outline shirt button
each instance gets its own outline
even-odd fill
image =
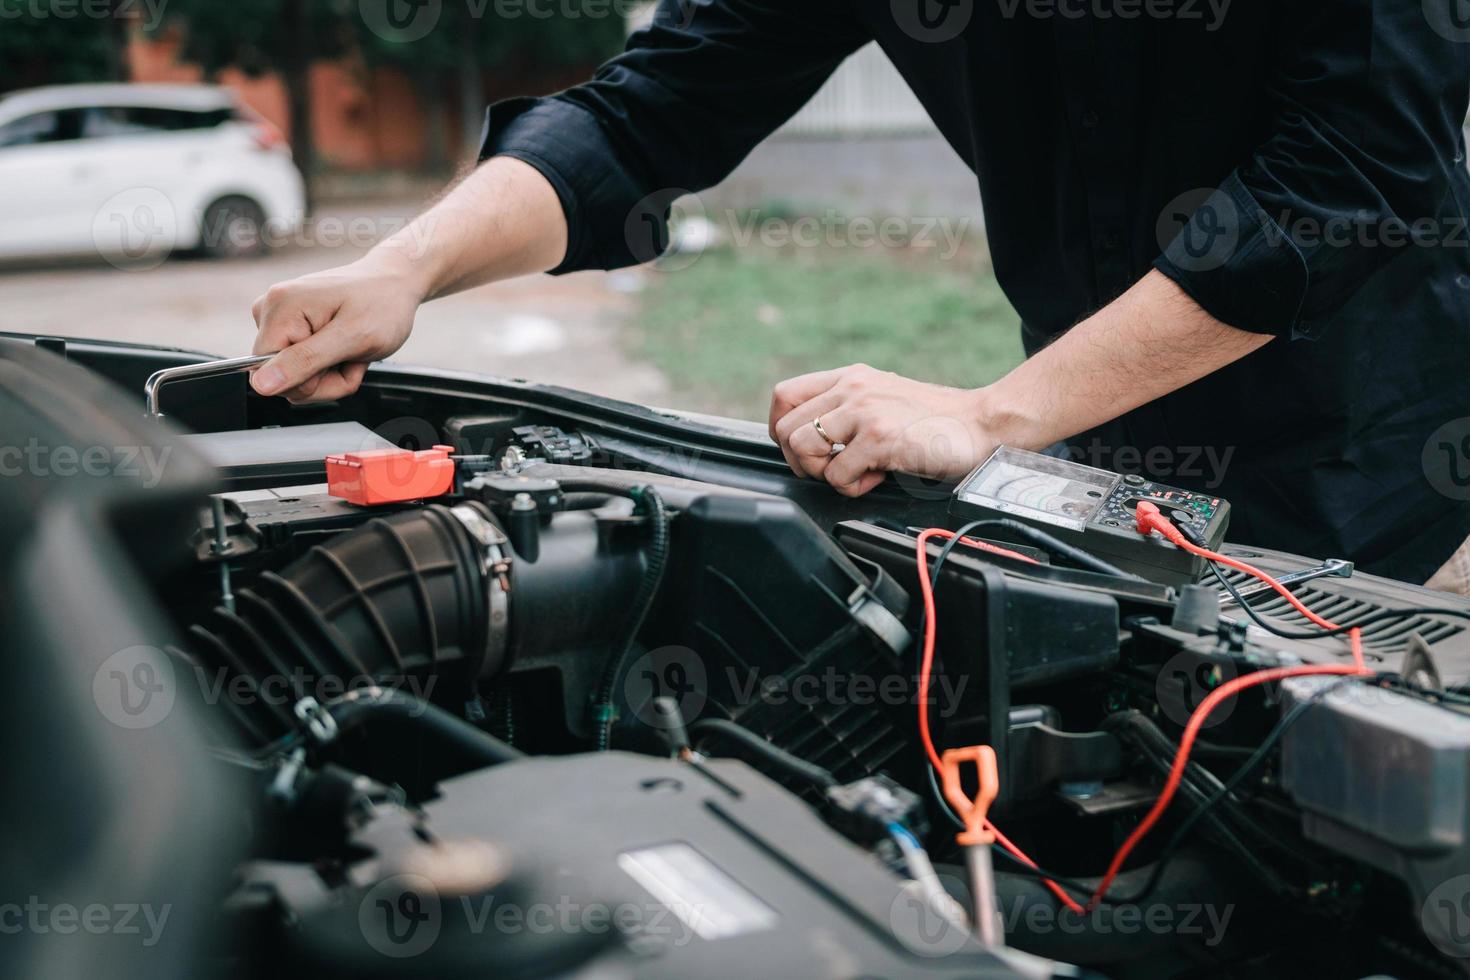
[[[1086,130],[1091,131],[1096,129],[1100,122],[1100,116],[1096,110],[1089,108],[1083,112],[1080,120],[1082,127]]]
[[[1118,250],[1122,244],[1121,236],[1115,232],[1110,232],[1103,235],[1099,240],[1099,244],[1102,250],[1110,252]]]

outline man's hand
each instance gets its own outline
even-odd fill
[[[294,403],[339,399],[357,391],[369,363],[386,358],[399,349],[410,336],[417,309],[424,297],[421,287],[406,274],[370,256],[361,262],[275,285],[255,302],[252,310],[258,331],[253,353],[280,353],[253,373],[252,386],[263,395],[283,395]]]
[[[1169,279],[1154,269],[1117,300],[1073,328],[994,384],[971,391],[922,383],[860,365],[801,376],[775,386],[770,417],[771,433],[795,473],[825,479],[846,496],[863,495],[883,481],[885,471],[899,471],[937,479],[958,480],[1001,444],[1037,451],[1101,424],[1209,374],[1270,342],[1272,336],[1242,331],[1213,318]],[[818,417],[830,439],[848,446],[837,455],[811,422]]]
[[[771,433],[795,474],[825,480],[848,497],[864,495],[882,482],[890,470],[955,481],[983,461],[998,443],[985,422],[983,392],[918,382],[860,364],[796,377],[774,387],[769,421]],[[812,423],[819,417],[825,434],[845,448],[837,454]]]
[[[496,156],[472,172],[436,206],[387,239],[355,264],[275,285],[253,305],[258,332],[254,353],[280,353],[256,371],[251,384],[261,394],[284,395],[294,402],[333,400],[351,394],[359,387],[369,362],[390,356],[404,344],[413,328],[417,308],[425,301],[488,282],[551,269],[560,264],[567,250],[567,223],[556,191],[536,169],[517,159]]]

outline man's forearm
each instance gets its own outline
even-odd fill
[[[470,174],[431,209],[378,245],[363,261],[381,264],[407,277],[424,301],[490,282],[554,268],[563,260],[567,245],[567,223],[554,187],[534,168],[512,157],[493,157]]]
[[[978,392],[982,425],[1001,442],[1021,448],[1040,449],[1108,421],[1224,367],[1269,342],[1272,336],[1242,331],[1214,319],[1168,278],[1153,270],[1121,297],[1078,325],[997,382]]]

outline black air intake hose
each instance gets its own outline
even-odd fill
[[[371,681],[390,686],[416,678],[436,677],[436,687],[460,688],[501,668],[488,651],[505,649],[491,634],[488,610],[491,582],[482,562],[484,550],[462,518],[445,506],[433,505],[372,520],[316,546],[280,573],[264,572],[252,587],[239,590],[234,613],[221,607],[190,631],[190,654],[208,672],[212,667],[241,678],[224,698],[249,736],[268,739],[298,726],[291,709],[303,696],[325,701],[349,686],[361,686]],[[488,521],[488,513],[475,505],[467,505]],[[504,631],[504,616],[496,628]]]
[[[237,594],[234,612],[220,606],[190,632],[186,658],[193,661],[250,739],[262,743],[299,727],[293,708],[305,696],[324,704],[348,689],[367,686],[400,687],[456,711],[475,693],[475,682],[501,674],[520,656],[558,653],[608,656],[648,564],[645,535],[629,500],[599,497],[557,513],[540,532],[533,560],[513,554],[506,536],[489,509],[474,501],[451,507],[432,505],[370,520],[317,546],[278,573],[266,572]]]

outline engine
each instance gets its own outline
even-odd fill
[[[378,418],[229,428],[168,442],[184,455],[164,490],[60,492],[22,481],[11,514],[13,642],[26,651],[112,650],[79,663],[89,712],[68,714],[42,696],[77,686],[41,680],[5,717],[47,752],[21,753],[28,767],[82,745],[107,764],[75,768],[96,809],[126,801],[134,826],[168,826],[145,863],[134,840],[121,866],[189,872],[190,958],[236,976],[882,976],[1216,975],[1254,966],[1275,973],[1453,975],[1470,959],[1470,698],[1470,603],[1321,561],[1225,543],[1230,505],[1213,497],[1006,451],[958,488],[921,487],[843,507],[771,479],[733,453],[675,466],[620,430],[455,394],[414,407],[435,420],[425,440],[401,440]],[[88,403],[115,397],[71,372],[69,406],[16,395],[8,413],[58,441]],[[45,799],[58,830],[89,810]],[[167,693],[168,711],[135,694]]]

